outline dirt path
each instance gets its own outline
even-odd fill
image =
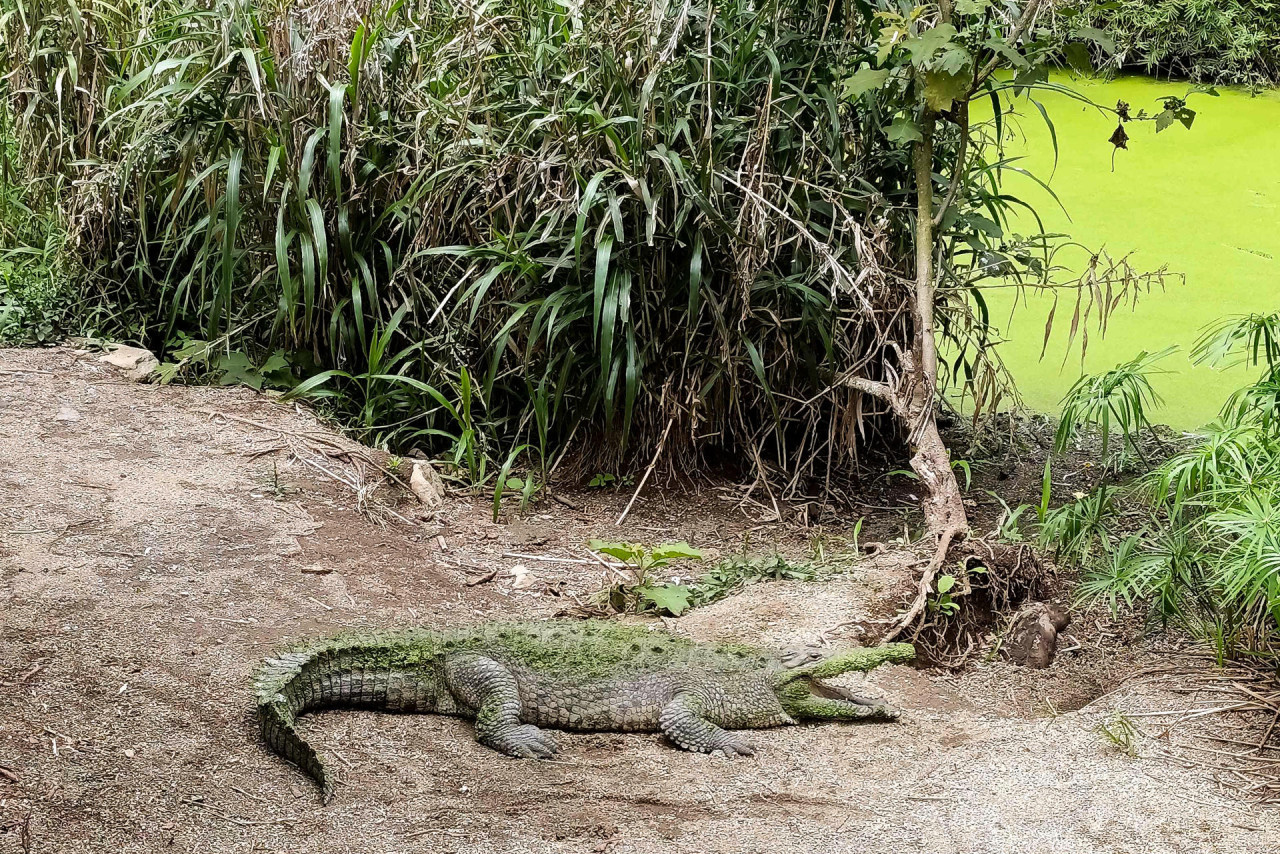
[[[601,583],[598,566],[529,562],[540,583],[517,592],[506,579],[467,587],[487,570],[520,562],[503,552],[570,555],[590,535],[616,536],[610,520],[627,496],[605,495],[581,512],[544,501],[525,522],[493,526],[484,501],[454,500],[438,519],[377,524],[356,509],[358,495],[319,468],[354,479],[357,469],[323,450],[360,450],[300,412],[244,390],[163,388],[125,383],[110,369],[70,350],[0,352],[0,853],[29,852],[752,852],[964,852],[1263,852],[1280,845],[1280,817],[1222,797],[1201,772],[1122,756],[1093,731],[1107,703],[1060,715],[1070,661],[1039,675],[990,664],[957,681],[899,667],[874,676],[873,686],[910,711],[901,725],[797,727],[758,734],[759,757],[732,762],[678,752],[650,736],[564,735],[562,762],[534,764],[504,760],[473,742],[467,723],[451,719],[343,712],[310,719],[312,738],[338,760],[343,779],[335,803],[321,809],[309,780],[262,749],[250,713],[248,681],[259,660],[284,640],[346,627],[471,622],[499,616],[549,616]],[[838,582],[760,585],[673,623],[692,637],[778,642],[812,638],[824,627],[882,612],[909,573],[901,560],[862,564]],[[684,499],[645,497],[624,533],[635,539],[681,538],[712,548],[733,549],[749,529],[755,543],[801,548],[802,535],[760,526],[711,494]],[[1134,689],[1128,703],[1177,703],[1153,689]],[[1113,673],[1091,687],[1092,696],[1115,685]]]

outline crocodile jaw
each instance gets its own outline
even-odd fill
[[[910,644],[889,644],[883,646],[842,651],[814,664],[808,664],[780,672],[775,679],[774,690],[787,716],[797,720],[896,720],[899,714],[897,710],[878,701],[864,697],[848,689],[830,683],[824,680],[850,672],[865,672],[885,663],[910,661],[916,652]]]

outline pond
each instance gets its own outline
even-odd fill
[[[1199,113],[1190,131],[1177,124],[1157,134],[1153,122],[1128,123],[1129,149],[1116,152],[1113,172],[1110,139],[1117,119],[1060,94],[1041,97],[1055,125],[1060,151],[1056,171],[1048,129],[1034,108],[1023,105],[1019,140],[1013,148],[1030,152],[1021,164],[1048,181],[1067,213],[1044,191],[1020,175],[1008,176],[1005,189],[1035,204],[1048,230],[1065,232],[1090,248],[1105,247],[1114,257],[1128,253],[1139,270],[1166,266],[1186,277],[1140,299],[1136,309],[1120,308],[1111,320],[1103,340],[1092,327],[1083,370],[1095,373],[1135,357],[1142,349],[1152,353],[1174,344],[1181,349],[1160,362],[1165,372],[1152,383],[1165,402],[1153,419],[1187,430],[1212,419],[1227,396],[1250,376],[1241,368],[1218,369],[1190,364],[1189,351],[1206,324],[1226,315],[1280,310],[1280,91],[1251,95],[1248,91],[1219,88],[1219,96],[1193,95],[1188,104]],[[1066,352],[1072,305],[1059,306],[1045,357],[1039,358],[1052,297],[1037,294],[1015,303],[1009,290],[989,291],[994,317],[1009,339],[1003,351],[1029,408],[1052,412],[1080,372],[1079,341],[1069,357]],[[1120,98],[1137,111],[1158,112],[1161,95],[1187,93],[1187,85],[1136,77],[1096,82],[1058,79],[1098,103],[1112,105]]]

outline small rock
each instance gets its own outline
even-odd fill
[[[135,751],[132,749],[126,749],[123,754],[128,758],[132,759],[135,755]]]
[[[1043,602],[1033,602],[1026,605],[1014,618],[1001,649],[1003,655],[1015,663],[1038,669],[1046,668],[1053,662],[1056,652],[1058,635],[1070,622],[1070,616],[1060,607]]]
[[[522,546],[533,546],[545,544],[549,540],[547,524],[533,523],[517,517],[511,521],[508,527],[513,543]]]
[[[510,572],[513,578],[513,589],[521,590],[530,588],[537,584],[539,580],[537,576],[533,573],[524,565],[518,564],[511,567]]]
[[[409,483],[412,490],[421,503],[428,508],[433,509],[440,507],[443,503],[444,486],[440,477],[430,462],[422,461],[414,461]]]
[[[122,345],[108,345],[113,348],[112,352],[99,358],[99,361],[121,369],[125,372],[125,378],[138,382],[145,381],[159,365],[159,361],[149,350]]]
[[[63,406],[59,410],[55,418],[56,421],[63,422],[73,422],[78,421],[80,416],[77,411],[69,407]]]

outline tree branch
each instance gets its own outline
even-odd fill
[[[1029,0],[1021,16],[1012,30],[1004,40],[1011,48],[1015,48],[1018,41],[1023,37],[1034,21],[1041,9],[1045,4],[1045,0]],[[1001,59],[1001,54],[995,53],[977,76],[973,90],[975,91],[998,69]]]
[[[885,383],[854,376],[841,377],[838,383],[882,400],[892,401],[893,395],[891,388]]]

